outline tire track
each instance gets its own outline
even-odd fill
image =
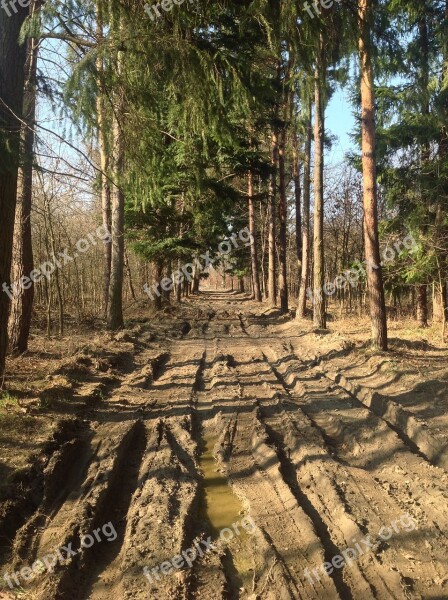
[[[427,482],[423,487],[410,483],[421,478],[415,474],[422,469],[422,461],[418,455],[412,454],[391,429],[363,407],[359,409],[348,396],[336,400],[333,394],[330,402],[328,392],[320,380],[309,378],[299,398],[290,397],[308,417],[315,427],[321,432],[324,440],[330,440],[332,447],[349,471],[349,476],[345,475],[345,495],[350,498],[350,510],[362,522],[363,512],[359,506],[359,496],[363,497],[367,505],[374,503],[375,512],[370,512],[368,520],[370,531],[376,531],[392,517],[407,512],[412,515],[422,532],[433,527],[437,531],[447,531],[447,517],[446,504],[435,503],[431,488],[437,490],[437,480],[432,466],[423,461]],[[448,566],[446,559],[447,551],[446,534],[437,535],[438,541],[417,558],[414,544],[402,538],[396,547],[387,561],[399,566],[405,590],[412,590],[415,585],[423,592],[434,587],[434,581],[442,581]],[[283,376],[291,378],[293,370],[288,360],[276,361],[277,375],[281,381]],[[432,573],[422,586],[414,568],[415,560],[419,561],[426,573]],[[367,459],[373,454],[377,455],[378,437],[383,438],[385,448],[380,461]],[[408,548],[406,554],[414,561],[403,560],[399,546]],[[409,502],[410,497],[419,497],[419,503]],[[365,422],[371,422],[370,429],[365,429]],[[378,482],[382,482],[381,493],[378,493]],[[285,385],[285,390],[290,394],[289,386]],[[314,386],[311,394],[307,388]],[[293,387],[304,386],[296,383]],[[394,494],[389,493],[393,486]]]

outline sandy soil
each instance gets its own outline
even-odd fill
[[[327,337],[310,332],[308,323],[295,322],[234,293],[207,293],[185,303],[181,311],[168,311],[155,320],[135,319],[119,336],[85,336],[76,352],[54,353],[53,360],[24,357],[14,364],[10,388],[16,383],[19,404],[7,403],[0,414],[1,473],[0,500],[1,599],[183,599],[302,599],[331,600],[448,599],[448,478],[446,349],[398,335],[387,357],[366,352],[363,335],[335,329]]]

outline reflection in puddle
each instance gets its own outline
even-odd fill
[[[214,457],[213,451],[218,438],[213,435],[205,435],[203,451],[199,459],[199,465],[203,474],[204,492],[204,499],[202,509],[203,514],[209,522],[213,539],[217,540],[223,529],[228,528],[235,533],[233,539],[226,545],[231,553],[231,564],[226,565],[227,574],[231,577],[233,585],[250,590],[252,585],[253,569],[250,546],[251,536],[241,525],[244,515],[244,509],[240,500],[233,492],[226,477],[219,470],[219,466]]]

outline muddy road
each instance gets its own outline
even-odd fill
[[[123,357],[118,376],[103,381],[101,360],[92,366],[86,361],[89,378],[78,391],[79,408],[74,419],[60,424],[56,446],[50,454],[30,504],[15,512],[12,507],[3,526],[9,544],[3,546],[1,598],[97,600],[151,599],[352,600],[448,599],[448,475],[397,425],[325,376],[319,363],[306,357],[301,347],[303,333],[239,295],[210,293],[191,301],[180,319],[172,317],[176,335],[155,338],[143,324],[121,335],[136,351]],[[95,397],[95,403],[81,403],[82,397]]]

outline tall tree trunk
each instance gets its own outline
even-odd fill
[[[102,57],[98,57],[97,62],[97,79],[98,93],[96,102],[97,108],[98,141],[99,145],[101,174],[101,196],[102,218],[103,227],[109,232],[111,231],[111,188],[109,176],[109,168],[110,164],[109,157],[108,130],[106,103],[106,92],[104,80],[104,61]],[[112,247],[111,242],[105,240],[103,247],[104,272],[103,275],[103,299],[102,304],[103,318],[107,320],[109,297],[109,292],[111,273]],[[103,0],[98,0],[97,5],[97,35],[99,40],[103,39],[104,31]]]
[[[421,62],[420,69],[420,80],[419,84],[422,101],[422,114],[430,115],[430,107],[429,100],[430,96],[429,85],[429,46],[427,16],[427,8],[426,0],[422,0],[422,13],[418,23],[419,31],[420,58]],[[417,287],[417,320],[419,328],[424,328],[428,327],[428,306],[427,285],[423,284]],[[421,150],[421,169],[424,170],[429,163],[430,159],[430,147],[429,143],[425,143]],[[425,211],[424,221],[420,229],[422,236],[427,236],[427,211]],[[426,202],[425,197],[422,202]]]
[[[53,218],[51,212],[50,200],[46,194],[44,196],[45,201],[46,215],[44,212],[45,224],[48,235],[48,244],[47,242],[48,255],[56,256],[56,242],[55,233],[53,225]],[[57,267],[51,277],[52,281],[54,279],[58,301],[59,331],[59,335],[63,337],[64,331],[64,300],[60,277],[60,273]]]
[[[121,177],[123,173],[124,165],[124,145],[123,134],[116,115],[114,118],[113,130],[114,136],[114,168],[115,172],[112,199],[111,232],[112,238],[111,274],[109,292],[109,311],[108,328],[114,331],[122,328],[124,324],[122,295],[123,291],[124,257],[124,194],[121,187],[122,183]]]
[[[297,261],[299,284],[299,291],[302,271],[303,245],[302,222],[302,215],[301,198],[302,194],[300,177],[299,156],[299,144],[297,126],[295,129],[293,136],[292,152],[293,162],[292,171],[294,186],[295,208],[295,231],[296,245]]]
[[[445,341],[446,327],[448,316],[448,303],[447,288],[448,270],[446,253],[438,251],[437,254],[438,276],[438,285],[440,296],[440,303],[442,323],[442,340]],[[445,165],[448,158],[448,93],[445,88],[443,99],[442,109],[445,116],[440,134],[438,154],[441,166]],[[447,236],[447,230],[444,220],[445,212],[441,201],[439,200],[436,208],[435,237],[435,245],[439,247],[443,247]],[[445,33],[443,48],[443,65],[441,81],[442,86],[445,86],[448,79],[448,37]],[[444,32],[448,24],[448,0],[445,1],[445,23]],[[442,180],[442,193],[445,198],[448,192],[445,181],[446,180]]]
[[[280,310],[281,314],[286,314],[289,308],[288,303],[287,263],[287,208],[286,185],[285,157],[286,145],[286,123],[284,119],[281,127],[279,139],[279,150],[278,154],[279,166],[279,288]],[[284,111],[286,114],[286,106]]]
[[[248,174],[248,202],[249,224],[249,228],[253,241],[251,244],[251,267],[254,296],[255,301],[260,302],[262,301],[262,297],[260,285],[259,265],[256,239],[257,241],[257,231],[256,226],[253,193],[253,174],[251,170]]]
[[[306,135],[305,148],[304,171],[303,194],[302,250],[302,258],[301,262],[302,266],[299,299],[297,317],[303,319],[306,315],[306,293],[308,284],[310,269],[310,237],[309,233],[310,229],[310,203],[311,181],[311,158],[312,136],[312,102],[310,98],[308,105],[306,119]]]
[[[26,43],[19,46],[18,41],[20,31],[29,9],[18,5],[8,13],[3,7],[0,11],[0,155],[0,221],[1,225],[0,246],[0,284],[2,288],[0,295],[0,388],[3,383],[5,362],[8,345],[8,321],[11,295],[10,282],[14,225],[17,194],[20,136],[21,125],[17,117],[21,115],[23,106],[26,54]]]
[[[317,329],[326,329],[326,308],[325,295],[323,290],[325,273],[324,268],[324,246],[323,235],[324,213],[324,186],[323,182],[324,160],[324,105],[323,92],[325,88],[325,68],[323,64],[322,38],[319,42],[319,49],[316,63],[315,80],[315,126],[314,130],[315,148],[314,177],[314,283],[314,300],[313,323]]]
[[[34,139],[34,125],[36,109],[36,85],[38,41],[30,38],[27,42],[27,59],[25,77],[23,119],[26,124],[22,127],[20,153],[22,157],[22,163],[19,170],[17,200],[14,232],[12,277],[13,281],[20,281],[23,277],[28,278],[34,269],[31,226],[32,189],[33,179]],[[12,354],[18,355],[27,351],[31,322],[34,293],[34,282],[29,280],[25,286],[19,290],[12,301],[9,322],[9,347]]]
[[[116,331],[124,326],[123,311],[123,285],[124,263],[124,210],[125,200],[122,188],[125,159],[125,148],[123,127],[124,103],[123,90],[121,86],[122,65],[123,53],[118,51],[118,72],[119,80],[117,86],[117,100],[114,107],[113,126],[113,144],[114,180],[112,198],[111,228],[112,240],[111,273],[109,291],[109,311],[108,326],[110,330]]]
[[[272,134],[271,155],[271,162],[272,172],[270,177],[268,207],[269,207],[268,216],[268,292],[269,302],[271,306],[276,306],[277,295],[276,276],[276,190],[277,186],[276,179],[276,174],[278,158],[278,137],[275,127]]]
[[[372,344],[375,349],[386,351],[388,346],[387,329],[387,321],[381,263],[378,227],[376,151],[375,99],[374,86],[374,78],[371,51],[371,36],[372,0],[359,0],[359,51],[361,78],[362,136],[363,199],[364,215],[363,223],[365,250],[367,262],[367,281],[372,329]]]

